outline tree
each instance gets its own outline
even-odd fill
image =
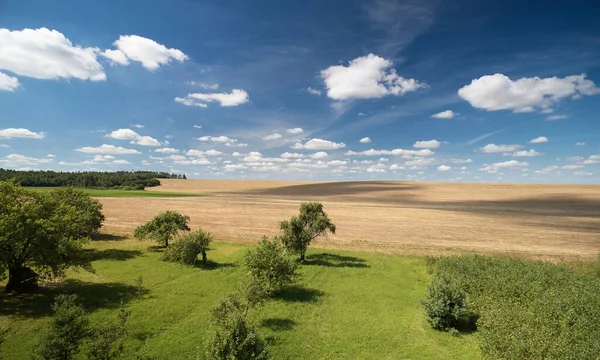
[[[169,241],[174,238],[178,231],[191,231],[188,225],[189,217],[182,215],[174,211],[168,210],[156,216],[150,221],[136,228],[134,232],[134,237],[140,240],[147,238],[154,240],[161,246],[168,247]]]
[[[91,211],[85,207],[95,201],[83,201],[71,202],[66,200],[64,194],[54,191],[45,193],[26,190],[12,182],[0,182],[0,269],[7,268],[9,278],[5,288],[6,292],[24,292],[36,290],[39,276],[54,277],[64,275],[65,270],[70,267],[81,267],[91,270],[91,266],[83,251],[83,246],[88,240],[83,234],[80,226],[86,224],[91,226],[86,217]],[[93,227],[88,227],[86,231],[93,231]]]
[[[265,235],[257,246],[250,249],[246,252],[244,259],[246,268],[251,279],[250,284],[256,284],[264,288],[267,295],[271,295],[285,286],[295,281],[297,277],[297,264],[289,258],[286,248],[277,240],[269,240]]]
[[[310,202],[306,203],[302,203],[300,207],[300,215],[292,217],[289,221],[284,221],[280,222],[280,228],[283,233],[280,238],[285,246],[290,250],[300,255],[300,261],[304,261],[306,251],[312,240],[328,231],[335,235],[336,228],[323,210],[323,204],[316,202]]]
[[[467,299],[465,292],[461,290],[447,277],[437,275],[428,288],[428,293],[426,299],[420,300],[426,312],[427,320],[434,329],[446,331],[452,328],[456,328],[459,323],[467,318],[469,314]]]
[[[102,207],[101,203],[97,200],[92,198],[87,194],[80,190],[68,187],[53,189],[53,197],[55,201],[73,206],[79,210],[79,216],[76,220],[78,222],[75,227],[79,231],[74,237],[90,237],[97,234],[105,218],[101,211]]]
[[[46,360],[71,360],[79,350],[80,345],[84,339],[88,336],[89,328],[89,321],[83,308],[78,304],[76,295],[63,295],[58,295],[52,307],[54,313],[49,327],[43,334],[37,348],[35,359]]]
[[[130,313],[130,312],[126,310],[122,304],[116,320],[106,325],[96,327],[91,332],[89,340],[85,351],[87,360],[107,360],[118,359],[121,355],[124,349],[123,339],[127,333],[127,330],[125,326]]]
[[[184,264],[195,265],[198,255],[202,254],[202,263],[206,265],[207,259],[207,252],[209,245],[212,240],[212,236],[209,232],[199,229],[192,232],[179,236],[163,253],[161,259],[165,261],[179,262]]]

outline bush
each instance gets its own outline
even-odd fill
[[[130,313],[121,305],[117,320],[106,325],[94,328],[91,332],[91,336],[88,341],[86,349],[86,360],[107,360],[118,359],[121,355],[124,349],[123,339],[127,332],[125,326]]]
[[[202,262],[207,263],[207,257],[206,252],[210,243],[212,240],[212,236],[209,232],[199,229],[187,234],[181,235],[162,253],[161,260],[165,261],[178,262],[185,264],[195,265],[198,255],[202,254]]]
[[[161,246],[167,247],[169,245],[169,241],[173,239],[179,231],[189,231],[190,229],[188,225],[189,217],[180,214],[174,211],[168,210],[156,216],[150,221],[136,228],[134,232],[134,238],[141,240],[148,238],[156,241]]]
[[[43,334],[37,348],[35,359],[52,360],[68,360],[72,359],[79,349],[81,343],[88,334],[89,328],[89,322],[84,310],[77,302],[77,297],[74,295],[58,295],[52,307],[54,313],[49,327]]]
[[[251,278],[250,285],[254,286],[258,285],[262,286],[267,294],[270,295],[295,281],[297,277],[297,265],[288,255],[285,247],[278,240],[270,240],[266,237],[263,237],[258,246],[248,250],[244,257],[245,265]]]
[[[452,328],[456,329],[461,321],[465,320],[469,316],[466,294],[455,286],[448,278],[442,277],[438,277],[429,285],[427,298],[421,302],[425,309],[428,321],[434,329],[442,330],[446,331]]]

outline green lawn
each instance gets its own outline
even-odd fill
[[[171,192],[146,191],[144,190],[113,190],[91,189],[83,188],[79,190],[81,190],[93,197],[128,197],[151,198],[183,197],[193,197],[210,196],[206,194],[194,194]],[[27,189],[38,191],[50,191],[55,188],[47,187],[28,187]]]
[[[418,300],[424,296],[429,281],[424,258],[365,253],[309,249],[307,261],[300,269],[302,277],[298,286],[289,289],[260,307],[251,311],[250,318],[259,323],[259,332],[271,342],[270,351],[274,359],[481,359],[475,335],[454,336],[432,330],[427,323]],[[94,257],[95,274],[82,271],[69,273],[66,281],[47,294],[24,298],[8,297],[0,298],[0,328],[11,327],[5,342],[0,348],[0,359],[29,359],[40,331],[48,319],[51,294],[61,291],[78,294],[85,307],[91,311],[91,320],[95,323],[113,318],[122,299],[131,313],[127,326],[130,331],[124,358],[135,358],[136,354],[150,356],[154,359],[195,359],[198,351],[203,351],[209,331],[209,310],[223,296],[233,291],[244,275],[241,263],[246,245],[216,242],[207,256],[217,264],[211,270],[158,261],[159,253],[147,251],[151,243],[126,240],[93,241],[90,252]],[[139,295],[133,279],[143,277],[143,293]]]

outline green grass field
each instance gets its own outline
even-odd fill
[[[206,194],[193,194],[170,192],[147,191],[141,190],[112,190],[92,189],[82,188],[81,190],[93,197],[115,197],[126,198],[130,197],[143,198],[158,198],[181,197],[193,197],[210,196]],[[50,187],[28,187],[27,189],[38,191],[50,191],[54,189]]]
[[[300,267],[302,278],[297,286],[290,288],[251,312],[250,317],[259,324],[259,333],[270,341],[270,351],[274,359],[481,359],[481,354],[474,334],[457,336],[432,330],[426,321],[418,300],[424,296],[429,281],[424,258],[365,253],[309,249],[306,263]],[[207,256],[216,263],[210,270],[159,261],[160,253],[147,251],[151,243],[125,239],[93,242],[89,247],[96,273],[69,272],[67,279],[42,295],[0,298],[0,328],[11,329],[0,349],[0,359],[30,359],[33,347],[50,314],[51,296],[59,292],[76,293],[89,312],[93,323],[114,319],[122,300],[131,313],[127,326],[130,330],[123,358],[135,358],[136,354],[149,356],[153,359],[195,359],[198,352],[203,352],[210,329],[209,310],[220,298],[234,290],[245,274],[241,264],[246,245],[216,242]],[[142,275],[142,294],[138,292],[134,280]]]

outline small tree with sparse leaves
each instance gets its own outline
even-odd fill
[[[277,240],[269,240],[266,236],[261,239],[258,246],[249,249],[246,253],[244,258],[245,266],[250,277],[249,286],[261,286],[267,295],[271,295],[280,290],[287,285],[293,283],[297,278],[297,264],[289,257],[287,249]]]
[[[174,211],[168,210],[156,216],[150,221],[136,228],[134,232],[134,237],[140,240],[149,238],[157,242],[159,246],[168,247],[170,241],[176,236],[179,231],[190,231],[188,224],[190,218]]]
[[[284,245],[291,251],[300,255],[300,261],[304,261],[306,251],[311,242],[317,237],[324,234],[328,231],[335,235],[336,228],[327,215],[323,210],[323,205],[318,202],[309,202],[307,203],[302,203],[300,207],[300,215],[292,217],[289,221],[284,221],[280,222],[280,228],[282,231],[281,239]]]
[[[192,232],[181,235],[163,252],[161,259],[165,261],[178,262],[185,264],[193,265],[197,262],[198,255],[202,254],[202,263],[206,265],[207,259],[207,255],[206,253],[212,240],[212,236],[209,232],[199,229]]]

